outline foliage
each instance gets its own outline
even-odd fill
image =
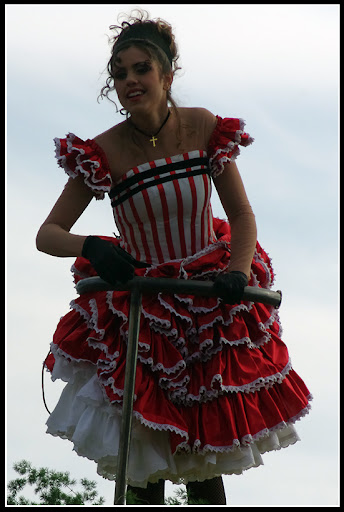
[[[195,500],[188,498],[186,489],[179,488],[174,492],[174,496],[166,498],[165,501],[165,505],[205,505],[209,504],[209,502],[203,499],[199,499]]]
[[[188,505],[188,501],[186,489],[179,488],[174,492],[174,496],[170,497],[165,498],[165,504],[168,505]]]
[[[60,472],[43,467],[38,469],[34,468],[30,462],[23,460],[13,465],[14,470],[21,476],[8,483],[7,505],[102,505],[106,502],[103,497],[98,497],[98,493],[96,489],[96,482],[88,480],[84,478],[80,480],[82,491],[76,491],[72,488],[76,485],[76,480],[70,478],[69,472]],[[173,506],[196,504],[203,505],[208,503],[202,500],[188,501],[186,489],[179,488],[174,492],[174,496],[167,497],[164,504]],[[31,501],[27,498],[19,494],[23,491],[26,485],[33,486],[35,494],[40,498],[38,502]],[[128,490],[127,499],[127,503],[136,504],[135,495]]]
[[[174,491],[174,496],[167,497],[165,500],[164,505],[169,505],[176,506],[183,505],[181,506],[190,505],[203,505],[210,504],[205,500],[201,499],[195,500],[188,498],[186,489],[179,488]],[[134,492],[128,489],[126,496],[126,503],[132,505],[141,504],[140,500],[138,500]]]
[[[29,461],[23,460],[13,465],[14,470],[22,476],[8,483],[7,505],[12,505],[103,505],[105,501],[103,497],[99,497],[98,501],[95,501],[98,495],[95,482],[84,478],[80,480],[82,491],[76,491],[72,489],[76,484],[76,480],[70,478],[69,472],[59,472],[45,468],[34,469]],[[34,486],[34,491],[39,498],[39,502],[33,502],[23,496],[17,496],[27,484]]]

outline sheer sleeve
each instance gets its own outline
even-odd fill
[[[229,221],[231,232],[231,255],[229,271],[237,270],[243,272],[250,278],[251,266],[255,250],[257,233],[255,218],[246,194],[240,174],[234,161],[240,152],[239,145],[246,146],[252,143],[254,139],[244,131],[244,120],[235,118],[221,118],[217,116],[217,123],[209,142],[208,153],[211,172],[220,199]],[[222,171],[227,167],[226,173]]]
[[[222,173],[226,162],[234,161],[240,153],[239,145],[244,146],[250,145],[254,140],[249,134],[244,131],[245,122],[239,118],[223,118],[216,116],[217,120],[217,124],[210,138],[208,145],[208,152],[209,160],[212,176],[215,177]]]
[[[106,192],[110,192],[112,181],[110,171],[105,155],[103,151],[94,140],[90,139],[84,141],[72,133],[68,133],[66,137],[62,139],[58,138],[54,138],[55,148],[55,153],[59,166],[63,168],[69,177],[75,178],[80,175],[83,177],[85,183],[93,192],[96,199],[103,199]]]

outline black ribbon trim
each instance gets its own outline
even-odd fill
[[[168,174],[167,176],[154,180],[144,183],[127,192],[117,199],[114,199],[111,203],[112,207],[114,208],[137,193],[152,186],[156,186],[162,183],[175,180],[177,179],[186,178],[199,175],[206,174],[210,175],[210,169],[206,168],[207,169],[196,169],[191,171],[187,171],[181,174]]]
[[[208,166],[209,160],[207,157],[200,157],[192,159],[179,161],[180,162],[174,162],[167,164],[141,172],[125,180],[110,190],[109,195],[111,199],[125,190],[129,188],[136,183],[143,180],[159,175],[176,170],[180,170],[197,166],[201,165]]]

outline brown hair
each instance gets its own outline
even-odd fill
[[[118,108],[115,102],[109,98],[109,93],[115,90],[114,81],[113,65],[118,51],[134,46],[138,47],[146,52],[150,58],[154,60],[158,63],[162,75],[172,72],[172,76],[181,68],[176,64],[179,57],[177,47],[171,25],[167,22],[159,18],[155,20],[151,20],[147,11],[136,9],[129,15],[120,15],[119,19],[123,16],[128,18],[119,25],[111,25],[109,30],[113,30],[117,33],[109,40],[112,44],[111,57],[108,62],[107,69],[109,76],[106,81],[106,85],[102,88],[98,98],[106,98],[115,104],[118,112]],[[149,41],[127,41],[116,46],[117,41],[121,34],[129,30],[131,26],[137,24],[154,24],[162,38],[165,40],[169,47],[172,57],[172,66],[169,61],[165,52]],[[167,99],[173,108],[177,113],[177,106],[172,97],[170,90],[167,90]],[[121,113],[125,109],[120,109]]]

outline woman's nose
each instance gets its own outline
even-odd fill
[[[128,85],[136,84],[138,81],[136,76],[134,72],[130,72],[127,74],[126,81]]]

